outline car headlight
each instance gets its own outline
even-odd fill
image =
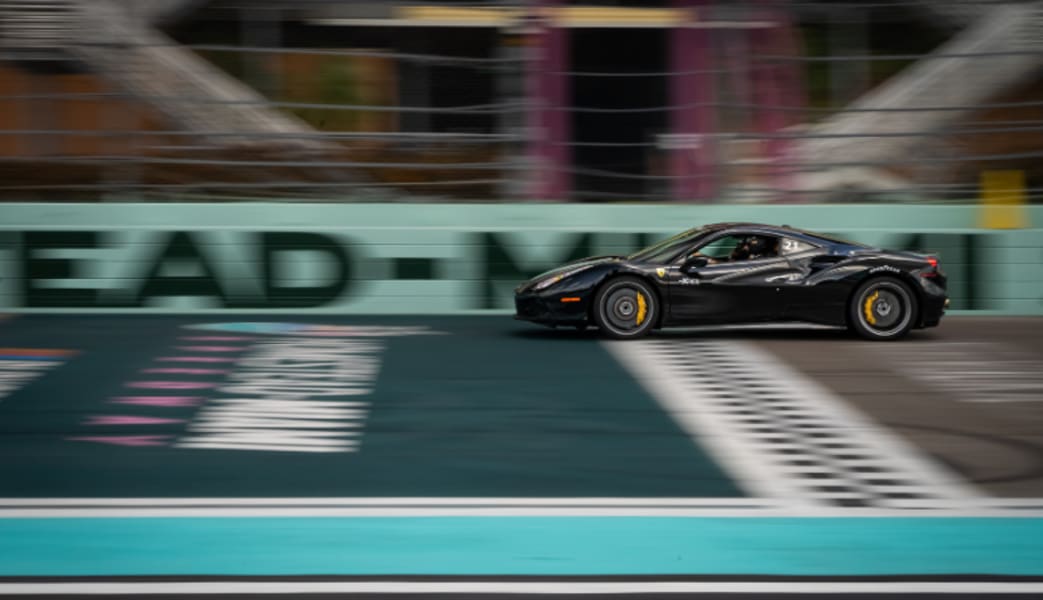
[[[547,288],[557,283],[566,278],[585,270],[589,268],[589,266],[583,266],[548,277],[536,283],[532,289],[535,291],[539,291]]]
[[[533,286],[533,290],[536,291],[542,290],[561,281],[565,276],[560,274],[542,280],[538,282]]]

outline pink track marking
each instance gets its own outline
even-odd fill
[[[159,446],[166,445],[172,436],[166,435],[143,435],[139,436],[96,436],[74,437],[66,438],[67,440],[76,441],[83,441],[124,446]]]
[[[185,390],[183,389],[203,389],[216,387],[217,383],[207,382],[181,381],[136,381],[136,382],[127,382],[124,386],[133,388],[154,389]]]
[[[178,419],[125,415],[94,415],[87,418],[83,424],[88,426],[97,425],[150,425],[180,423],[185,421],[182,419]]]
[[[207,362],[211,363],[226,362],[235,362],[236,358],[232,357],[212,356],[169,356],[155,359],[158,361],[167,362]]]
[[[203,398],[187,396],[125,396],[112,398],[111,402],[115,403],[154,406],[167,407],[185,407],[196,406],[202,402]]]
[[[187,374],[188,375],[215,375],[226,374],[230,371],[223,369],[197,368],[179,367],[157,367],[143,369],[142,372],[147,373]]]

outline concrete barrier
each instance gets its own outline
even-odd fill
[[[1043,315],[1043,229],[980,230],[978,206],[870,205],[631,205],[537,204],[519,205],[285,204],[245,203],[233,204],[0,204],[0,309],[8,312],[123,311],[305,311],[327,313],[462,313],[510,310],[512,290],[519,282],[567,260],[590,255],[629,253],[664,236],[698,225],[718,221],[756,221],[811,229],[889,248],[936,252],[950,277],[953,308],[1000,314]],[[1027,208],[1029,225],[1043,223],[1043,206]]]

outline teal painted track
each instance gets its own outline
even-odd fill
[[[1043,575],[1043,520],[1022,518],[670,518],[594,517],[342,518],[243,518],[0,519],[0,576],[175,575],[550,575],[683,574],[852,576],[923,574]]]
[[[666,415],[640,385],[619,368],[593,335],[564,337],[503,318],[356,318],[84,317],[24,316],[2,324],[3,346],[70,349],[75,355],[0,401],[0,497],[518,497],[731,497],[743,495],[732,480]],[[379,369],[370,394],[335,399],[366,401],[369,406],[361,427],[361,450],[350,453],[274,452],[178,448],[175,440],[185,438],[208,401],[237,397],[220,390],[235,369],[228,363],[168,362],[203,344],[249,349],[286,336],[249,334],[246,341],[222,342],[192,341],[220,333],[185,326],[227,321],[260,321],[429,327],[439,334],[380,338]],[[183,406],[159,406],[124,403],[144,395],[186,397],[190,403]],[[106,437],[154,436],[155,444],[130,446],[95,441]],[[187,375],[151,372],[173,366],[229,371],[223,374]],[[155,380],[213,386],[186,390],[138,388]],[[195,351],[202,359],[241,360],[243,353]],[[170,420],[127,423],[124,417]]]

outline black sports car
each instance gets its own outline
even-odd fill
[[[582,329],[593,323],[609,338],[638,338],[659,327],[670,326],[790,321],[845,326],[872,340],[892,340],[904,336],[910,329],[937,326],[948,304],[945,276],[936,257],[910,252],[888,251],[793,228],[750,223],[719,223],[688,230],[629,256],[594,257],[573,262],[537,276],[516,289],[516,318],[553,326],[568,325]]]

